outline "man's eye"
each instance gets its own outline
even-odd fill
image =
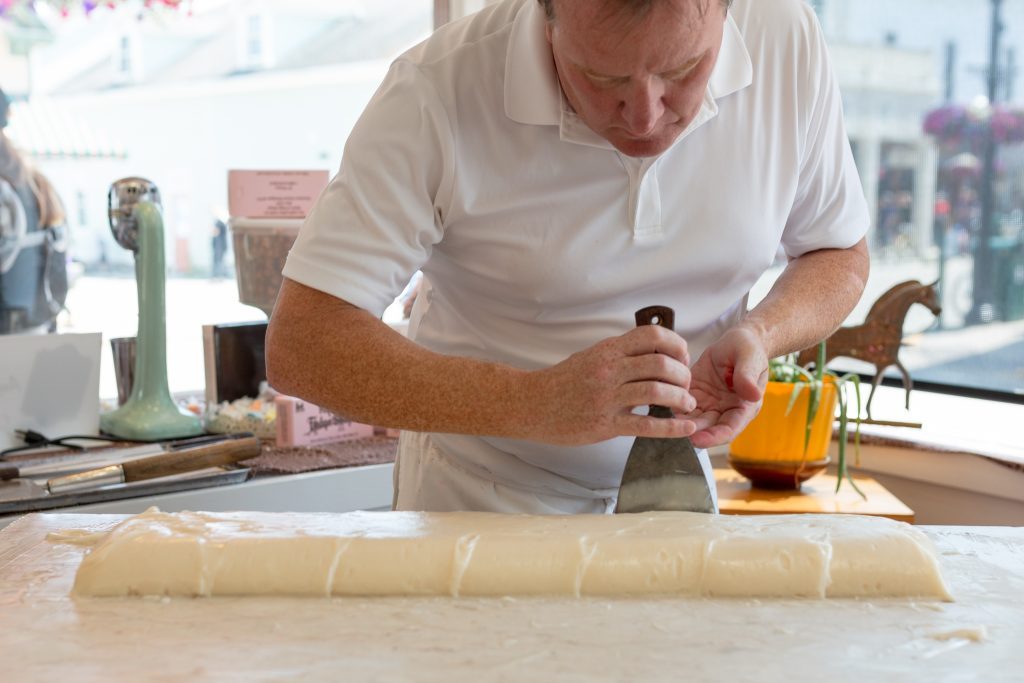
[[[682,72],[678,72],[664,76],[665,79],[676,82],[684,81],[692,74],[693,70],[688,69],[688,70]]]
[[[592,84],[593,84],[597,87],[606,88],[614,87],[622,84],[629,79],[614,77],[602,77],[591,75],[588,77]]]

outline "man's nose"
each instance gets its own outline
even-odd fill
[[[624,122],[629,133],[638,137],[652,132],[665,110],[663,98],[665,93],[664,85],[657,78],[649,78],[643,81],[639,81],[633,86],[620,106]]]

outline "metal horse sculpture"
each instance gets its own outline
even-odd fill
[[[898,359],[898,354],[902,341],[902,332],[904,320],[910,307],[916,303],[924,305],[937,317],[941,312],[936,286],[938,281],[926,286],[915,280],[897,284],[881,296],[873,305],[867,315],[864,324],[840,328],[826,340],[826,362],[840,356],[853,358],[873,364],[876,369],[866,408],[868,418],[871,418],[871,401],[884,372],[888,367],[895,366],[901,373],[906,394],[906,405],[908,409],[912,382],[909,373]],[[797,362],[801,365],[815,362],[817,346],[800,351]]]

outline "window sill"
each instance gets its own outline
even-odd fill
[[[1024,441],[1021,436],[1024,407],[1017,404],[914,390],[911,394],[911,407],[909,411],[904,409],[905,392],[899,387],[878,387],[872,409],[875,419],[922,423],[921,429],[875,425],[863,425],[861,431],[864,442],[890,446],[900,446],[941,453],[956,453],[982,456],[1024,469]],[[868,386],[861,388],[865,398]]]
[[[910,411],[904,408],[905,393],[901,388],[880,386],[877,391],[872,406],[873,418],[881,420],[922,423],[920,428],[862,425],[859,470],[870,474],[885,475],[1024,503],[1024,440],[1020,436],[1024,423],[1024,407],[1015,404],[920,391],[912,391]],[[728,446],[712,450],[713,455],[725,457]],[[856,456],[851,448],[847,451],[850,464],[855,464]],[[830,449],[834,463],[837,456],[837,445],[834,441]],[[864,385],[862,393],[865,401],[870,387]]]

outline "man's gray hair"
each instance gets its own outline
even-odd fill
[[[632,12],[637,16],[642,16],[651,9],[652,5],[659,0],[607,0],[618,3],[624,11],[628,10]],[[547,19],[551,22],[555,17],[554,0],[538,0],[545,12]],[[734,0],[719,0],[724,9],[727,11]],[[695,0],[700,3],[703,0]]]

